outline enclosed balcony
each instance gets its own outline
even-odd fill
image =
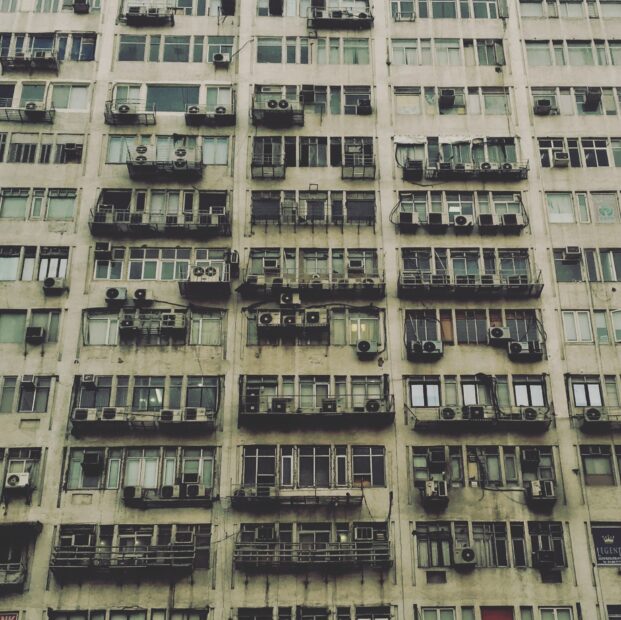
[[[582,432],[595,434],[621,430],[621,407],[597,406],[590,406],[586,407],[573,407],[573,416]]]
[[[176,484],[164,485],[154,489],[147,489],[137,486],[127,486],[123,488],[123,501],[126,506],[143,509],[152,509],[163,508],[172,509],[184,507],[211,507],[213,503],[212,489],[198,482],[198,475],[186,475]],[[189,482],[190,477],[193,481]]]
[[[71,413],[72,434],[78,437],[96,435],[111,435],[128,434],[138,432],[158,432],[164,434],[188,434],[192,435],[209,433],[215,429],[216,417],[216,412],[205,408],[195,407],[186,407],[182,409],[164,409],[153,411],[144,411],[134,410],[129,407],[75,407]]]
[[[511,182],[527,179],[529,169],[529,165],[527,161],[501,162],[490,161],[457,163],[450,161],[442,161],[426,166],[425,171],[425,178],[429,180],[444,181],[465,181],[477,179],[482,181]]]
[[[214,127],[233,126],[236,124],[236,116],[235,105],[234,101],[226,104],[195,104],[187,105],[185,111],[185,117],[186,125],[195,127],[200,126]]]
[[[425,407],[406,407],[413,430],[423,432],[427,431],[437,433],[452,434],[450,433],[511,432],[529,434],[543,433],[549,429],[553,416],[552,406],[501,407],[502,409],[489,405],[465,405],[463,406]]]
[[[201,150],[197,147],[176,147],[169,149],[164,149],[167,153],[159,154],[154,146],[140,145],[129,149],[126,161],[130,178],[134,180],[147,181],[160,181],[164,180],[186,182],[200,179],[203,175],[204,167]]]
[[[239,261],[236,251],[224,251],[222,258],[215,258],[211,260],[206,260],[190,266],[188,278],[179,282],[179,290],[182,297],[206,300],[214,298],[229,296],[231,289],[231,279],[238,273]]]
[[[59,580],[85,580],[106,577],[113,578],[131,576],[135,578],[160,576],[167,579],[173,579],[191,573],[194,567],[196,549],[194,544],[175,544],[162,545],[143,544],[128,546],[98,546],[94,545],[74,546],[56,545],[53,550],[50,565],[50,569]]]
[[[370,11],[369,4],[367,1],[351,0],[347,1],[335,0],[321,0],[315,3],[313,7],[309,9],[308,20],[308,28],[314,30],[326,29],[327,30],[367,30],[372,28],[374,19]]]
[[[284,179],[286,174],[286,165],[282,156],[273,156],[267,155],[259,156],[255,155],[252,159],[251,168],[251,178],[259,180],[265,180],[269,179],[276,180]]]
[[[31,101],[17,107],[12,107],[12,100],[0,99],[0,121],[27,123],[34,123],[53,124],[55,116],[55,108],[40,101]]]
[[[106,124],[111,125],[145,125],[147,126],[156,124],[156,108],[154,104],[147,106],[145,101],[138,99],[133,99],[117,98],[117,99],[106,101],[105,105],[104,116]]]
[[[304,105],[300,101],[298,97],[283,97],[280,93],[264,92],[253,95],[251,114],[253,125],[258,126],[265,126],[271,128],[286,128],[296,126],[304,126]]]
[[[352,487],[348,488],[341,487],[335,488],[286,488],[273,485],[239,485],[234,488],[231,503],[234,509],[259,512],[276,510],[290,506],[294,508],[315,508],[319,507],[340,508],[346,509],[360,506],[363,501],[363,493],[360,487],[356,488]]]
[[[168,0],[126,0],[121,19],[126,25],[134,27],[157,27],[169,25],[174,27],[174,20],[176,9],[176,4]]]
[[[0,594],[18,593],[23,591],[27,577],[28,551],[43,527],[41,523],[34,521],[29,522],[7,522],[0,524],[0,552],[2,556],[0,563]]]
[[[0,55],[0,63],[3,73],[12,72],[21,72],[48,71],[58,72],[60,62],[57,51],[52,47],[48,47],[40,48],[34,47],[28,50],[17,51],[13,50],[9,50],[6,54]]]
[[[106,189],[101,192],[95,208],[90,211],[89,228],[93,236],[118,237],[118,236],[149,237],[163,235],[170,237],[204,238],[218,235],[229,236],[231,231],[226,192],[184,192],[181,197],[179,192],[155,191],[150,192],[115,189]],[[168,197],[168,207],[164,204]],[[178,204],[182,197],[183,204]]]
[[[341,174],[342,180],[374,180],[376,176],[376,167],[374,155],[366,151],[363,145],[345,145],[345,150]]]
[[[304,396],[267,396],[249,385],[240,393],[239,425],[253,428],[263,428],[267,427],[277,429],[313,427],[347,427],[362,426],[379,427],[391,424],[394,418],[394,396],[387,394],[374,397],[359,396],[355,394],[339,395],[328,395],[324,397]]]

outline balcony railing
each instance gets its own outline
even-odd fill
[[[160,157],[154,154],[149,148],[145,147],[145,154],[138,153],[139,146],[133,152],[129,152],[126,161],[130,178],[135,180],[152,181],[161,181],[166,178],[178,181],[188,181],[202,178],[205,165],[202,161],[202,154],[200,148],[181,147],[173,149],[167,157]]]
[[[271,297],[289,290],[294,290],[298,291],[302,300],[316,300],[342,298],[381,299],[385,294],[385,282],[384,275],[378,271],[345,275],[330,274],[326,272],[320,273],[299,273],[295,271],[280,270],[273,274],[256,274],[246,272],[243,283],[238,290],[245,297]]]
[[[0,563],[0,592],[22,592],[26,578],[26,567],[24,563],[20,562],[12,562],[10,563]]]
[[[246,426],[257,427],[294,427],[307,426],[314,427],[318,425],[335,426],[361,425],[380,426],[391,424],[394,418],[394,396],[381,396],[335,395],[320,397],[288,396],[266,396],[249,394],[253,388],[248,387],[240,399],[239,414],[239,423]]]
[[[440,407],[406,407],[413,430],[450,433],[477,432],[485,431],[494,432],[542,433],[550,427],[553,417],[553,409],[551,405],[543,407],[531,406],[497,408],[485,405],[455,406],[451,405]]]
[[[341,177],[344,180],[373,180],[376,176],[376,167],[374,155],[354,154],[346,153],[343,161]]]
[[[18,107],[12,107],[12,99],[0,99],[0,121],[27,123],[43,123],[50,124],[54,122],[55,114],[55,109],[51,104],[49,106],[42,102],[28,102]]]
[[[369,29],[372,27],[374,19],[368,8],[362,11],[353,6],[350,7],[345,6],[341,7],[315,8],[309,8],[308,21],[308,27],[315,30],[320,29],[339,29],[360,30]]]
[[[251,114],[253,125],[257,126],[261,125],[273,128],[283,128],[295,126],[304,126],[304,106],[299,100],[283,98],[279,95],[273,94],[260,94],[254,96],[252,105]]]
[[[234,561],[236,567],[246,570],[304,571],[309,569],[324,570],[337,570],[363,568],[389,568],[393,563],[390,545],[388,541],[309,543],[265,542],[244,542],[238,541],[235,546]]]
[[[119,98],[105,102],[104,118],[107,125],[154,125],[156,122],[156,108],[155,104],[148,106],[144,100],[134,99]]]
[[[152,575],[162,573],[171,579],[179,578],[193,570],[197,550],[193,544],[171,544],[169,545],[146,545],[126,547],[80,546],[56,546],[53,551],[50,564],[50,568],[55,575],[63,579],[68,578],[80,579],[85,577],[136,574]]]
[[[53,71],[58,72],[60,62],[57,51],[53,48],[33,48],[29,50],[19,51],[10,51],[5,55],[0,55],[0,64],[3,72],[21,72],[44,71]]]
[[[232,506],[237,509],[252,511],[274,510],[286,506],[311,508],[319,506],[327,506],[333,508],[359,507],[363,501],[363,492],[361,487],[311,488],[286,488],[273,485],[238,485],[233,490],[233,495],[231,499]]]
[[[406,160],[402,165],[402,177],[404,181],[413,182],[419,182],[424,178],[429,180],[452,181],[465,181],[479,179],[488,181],[509,182],[523,180],[528,177],[529,167],[529,161],[503,162],[454,162],[450,161],[430,163],[422,159]]]
[[[73,410],[71,418],[72,426],[71,432],[75,436],[102,435],[127,433],[131,431],[147,431],[173,434],[180,433],[190,433],[194,434],[212,432],[215,428],[216,412],[202,408],[192,407],[187,407],[183,409],[163,409],[155,411],[137,411],[127,407],[102,407],[96,408],[78,407]]]
[[[272,201],[257,199],[252,202],[251,225],[266,224],[274,224],[280,226],[294,226],[315,227],[332,225],[341,226],[345,225],[372,226],[376,223],[376,204],[372,201],[359,201],[349,200],[345,201],[345,206],[337,202],[330,204],[326,201],[317,202],[318,204],[299,203],[291,200],[279,201]]]
[[[470,297],[477,298],[538,298],[541,294],[543,287],[541,279],[541,272],[532,273],[516,272],[504,272],[492,274],[466,275],[457,275],[450,273],[435,272],[424,270],[409,270],[405,269],[400,272],[398,286],[398,295],[402,298]]]
[[[214,127],[235,125],[236,121],[236,115],[234,103],[230,103],[225,105],[212,104],[208,105],[190,104],[186,106],[185,115],[186,124],[189,126],[210,126]]]
[[[174,26],[174,18],[176,10],[176,5],[168,0],[126,0],[126,3],[122,19],[128,26],[141,27],[168,25]]]
[[[170,509],[182,507],[210,507],[213,503],[212,489],[200,483],[178,483],[180,484],[163,485],[156,489],[146,489],[135,486],[128,486],[123,488],[123,500],[125,505],[142,509],[161,508],[166,508]]]
[[[286,166],[282,157],[271,157],[267,156],[259,157],[255,156],[252,160],[251,167],[251,175],[253,179],[284,179],[286,174]]]
[[[575,420],[576,420],[581,431],[585,433],[605,433],[612,431],[621,430],[621,407],[591,406],[585,407],[574,407],[572,412]]]
[[[95,236],[112,236],[119,234],[130,236],[147,236],[162,235],[179,237],[200,238],[211,235],[220,235],[227,236],[231,234],[230,218],[228,213],[186,213],[172,214],[136,212],[129,209],[108,204],[100,204],[90,211],[89,226],[91,233]]]

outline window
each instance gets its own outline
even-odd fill
[[[56,109],[73,110],[85,110],[87,107],[88,85],[70,85],[54,84],[52,94],[52,104]]]
[[[190,58],[190,36],[164,36],[163,57],[163,62],[189,62]]]
[[[118,61],[145,61],[146,36],[142,35],[120,35],[119,42],[119,46]]]
[[[276,448],[271,446],[266,447],[252,446],[245,446],[243,454],[243,485],[259,485],[274,486],[276,483]]]
[[[160,460],[159,449],[155,448],[133,448],[127,450],[123,486],[141,486],[144,488],[157,488],[158,484],[158,468]]]
[[[66,277],[67,273],[69,249],[61,247],[40,247],[40,255],[38,275],[38,280],[42,281],[49,277],[56,278],[62,278]]]
[[[119,321],[118,314],[109,315],[97,314],[88,314],[85,316],[84,335],[84,345],[111,345],[113,346],[118,344],[118,329]]]
[[[158,85],[147,85],[147,109],[155,108],[158,112],[184,112],[187,105],[198,104],[199,96],[199,86],[180,86]]]
[[[507,540],[507,527],[505,523],[499,522],[472,522],[473,544],[477,560],[477,566],[488,567],[505,567],[509,566],[509,562]]]
[[[436,407],[440,406],[440,385],[439,380],[411,380],[409,381],[411,405],[414,407]]]
[[[394,39],[392,42],[392,62],[397,65],[417,65],[421,64],[419,59],[418,46],[418,39]]]
[[[593,336],[589,311],[562,311],[562,315],[565,340],[568,342],[593,342]]]
[[[220,136],[218,137],[203,137],[203,163],[207,165],[228,165],[228,152],[229,138],[225,136]]]
[[[583,280],[582,269],[582,264],[580,260],[570,259],[566,259],[564,250],[560,249],[553,251],[556,276],[557,282],[578,282]]]
[[[515,402],[516,406],[533,407],[541,407],[546,406],[546,396],[544,380],[540,377],[515,376],[513,382]]]
[[[158,411],[164,407],[164,377],[149,376],[137,376],[135,381],[132,404],[132,409],[140,411]]]
[[[279,37],[257,37],[257,63],[282,63],[282,39]]]
[[[130,248],[130,255],[128,279],[133,280],[182,280],[187,278],[191,252],[190,248]]]
[[[487,344],[487,319],[485,310],[455,310],[456,335],[458,344]]]
[[[218,312],[200,314],[196,313],[192,313],[191,319],[190,342],[191,345],[215,346],[221,346],[223,337],[223,315]]]
[[[136,136],[130,136],[126,135],[122,136],[116,136],[110,135],[108,139],[106,163],[115,164],[126,163],[129,149],[137,143]]]
[[[207,39],[208,48],[207,57],[207,62],[213,62],[214,55],[219,53],[232,55],[234,39],[232,36],[209,36]]]
[[[384,448],[372,446],[367,447],[359,446],[354,446],[352,449],[352,481],[354,485],[371,486],[385,486],[385,481]]]
[[[557,607],[552,608],[550,607],[540,608],[541,620],[572,620],[572,612],[571,608],[561,607],[563,608]]]
[[[0,413],[9,413],[14,411],[17,382],[17,377],[6,376],[1,378],[0,379]]]
[[[615,485],[612,459],[612,455],[610,446],[587,445],[581,445],[580,450],[584,474],[585,484],[593,486],[604,485]]]
[[[104,449],[74,449],[70,451],[67,479],[67,489],[71,490],[78,489],[96,489],[100,487],[104,469],[103,465],[104,459]],[[103,464],[100,469],[85,467],[84,462],[93,462],[98,460]]]
[[[436,65],[450,65],[455,66],[463,64],[461,58],[461,51],[459,39],[434,39]]]
[[[585,377],[576,378],[572,378],[572,388],[575,407],[588,407],[592,406],[597,407],[603,405],[603,401],[600,383],[598,380]]]
[[[347,65],[368,65],[370,61],[369,58],[369,43],[368,39],[361,39],[345,38],[343,41],[343,63]]]
[[[58,338],[60,315],[60,311],[54,310],[50,311],[46,310],[33,310],[30,319],[30,326],[44,328],[45,338],[45,342],[57,342]]]
[[[86,383],[80,382],[77,394],[76,403],[78,407],[89,408],[98,408],[110,406],[111,402],[112,376],[95,376],[95,383]]]
[[[552,66],[552,57],[549,42],[545,41],[539,42],[531,41],[527,41],[526,45],[527,61],[530,66]]]
[[[19,412],[32,412],[41,413],[47,411],[48,401],[50,393],[51,383],[51,378],[47,377],[37,376],[32,383],[26,383],[22,380],[20,383]]]
[[[219,386],[219,381],[218,377],[189,376],[188,379],[186,395],[186,406],[191,407],[196,407],[205,408],[210,412],[215,412],[218,410]]]
[[[445,607],[441,608],[422,608],[422,620],[456,620],[455,612],[455,608],[448,608]]]
[[[26,320],[27,314],[25,310],[23,311],[4,311],[0,312],[0,344],[16,343],[23,344],[25,338]]]
[[[28,189],[12,188],[3,188],[0,192],[0,219],[26,219],[29,193]]]
[[[548,210],[548,218],[551,223],[574,223],[575,221],[574,212],[571,193],[567,192],[562,193],[546,193],[546,199]]]
[[[415,531],[416,535],[418,566],[421,568],[438,568],[451,566],[452,561],[451,552],[452,535],[451,535],[450,524],[438,522],[434,523],[421,522],[417,522]]]
[[[607,607],[608,619],[609,620],[621,620],[621,605],[608,605]]]
[[[51,189],[48,191],[47,210],[46,214],[48,220],[72,220],[74,216],[76,193],[74,190],[69,190]]]

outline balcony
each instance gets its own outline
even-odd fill
[[[236,123],[236,115],[234,103],[230,103],[225,105],[204,105],[194,104],[186,106],[185,115],[186,125],[194,127],[201,126],[213,127],[234,126]]]
[[[180,295],[185,298],[191,298],[207,300],[217,297],[222,297],[230,295],[231,289],[231,278],[235,273],[235,269],[238,265],[236,252],[231,251],[229,260],[220,260],[204,261],[199,265],[194,265],[190,266],[189,275],[186,281],[179,281],[179,287]]]
[[[252,179],[263,180],[269,179],[276,180],[284,179],[286,174],[286,166],[282,157],[275,157],[265,156],[259,157],[255,156],[252,160],[251,167],[251,175]]]
[[[342,8],[333,7],[323,8],[310,8],[308,18],[308,28],[315,30],[323,29],[330,30],[367,30],[372,28],[374,19],[368,8],[363,11],[361,11],[352,6],[348,7],[343,6]]]
[[[505,407],[501,410],[488,405],[471,405],[469,406],[417,407],[410,408],[406,407],[413,430],[423,432],[454,433],[477,432],[513,432],[527,434],[543,433],[550,427],[553,416],[552,406],[538,407]]]
[[[50,569],[59,580],[66,581],[82,580],[95,578],[154,577],[159,576],[167,580],[177,580],[193,571],[197,548],[192,544],[170,544],[168,545],[140,545],[123,547],[117,546],[64,546],[58,545],[54,547],[50,563]]]
[[[156,27],[168,25],[174,26],[174,19],[176,6],[167,0],[127,0],[124,12],[121,19],[126,25],[134,27]]]
[[[100,203],[90,212],[89,225],[92,236],[114,237],[118,236],[149,237],[163,235],[167,237],[192,238],[203,239],[207,237],[220,235],[229,237],[231,233],[230,218],[224,207],[211,208],[210,212],[184,213],[172,215],[131,211],[128,206],[117,206],[113,204]]]
[[[127,486],[123,488],[123,501],[126,506],[141,509],[164,508],[171,509],[185,507],[198,507],[207,508],[213,505],[212,489],[196,482],[181,482],[177,484],[164,485],[157,489],[146,489],[135,486]]]
[[[523,273],[502,273],[478,275],[455,275],[448,273],[435,272],[424,270],[402,270],[399,275],[398,288],[398,296],[403,299],[456,298],[468,299],[497,298],[513,299],[536,298],[540,297],[543,287],[541,279],[541,271],[533,274]]]
[[[27,123],[38,123],[53,124],[55,116],[55,109],[52,105],[48,106],[42,102],[28,102],[19,107],[11,107],[13,100],[0,98],[0,121]]]
[[[10,72],[20,72],[51,71],[58,72],[60,62],[57,52],[51,48],[32,49],[25,51],[15,51],[9,52],[5,55],[0,56],[0,63],[3,73]]]
[[[234,553],[234,567],[248,571],[303,572],[308,570],[335,571],[375,568],[382,569],[391,567],[393,563],[389,541],[372,540],[361,542],[332,542],[296,543],[275,541],[271,542],[236,542]]]
[[[515,162],[504,162],[500,163],[488,161],[475,163],[470,162],[458,163],[450,162],[437,162],[433,164],[428,164],[424,169],[424,176],[427,180],[446,181],[465,181],[474,180],[504,182],[512,182],[528,179],[529,164],[527,161]],[[422,162],[417,162],[417,167],[425,164]],[[405,167],[404,170],[404,180],[411,180],[405,178]]]
[[[130,149],[126,161],[130,178],[134,180],[149,181],[173,181],[186,182],[200,179],[203,175],[204,167],[201,150],[197,147],[178,147],[165,157],[157,155],[155,147],[140,145]]]
[[[344,161],[341,170],[341,178],[344,180],[374,180],[376,176],[376,166],[374,156],[362,153],[362,147],[359,147],[360,152],[351,152],[354,148],[358,149],[358,147],[350,147],[350,152],[345,152]]]
[[[234,488],[231,500],[232,507],[239,510],[254,511],[259,512],[276,510],[287,507],[304,508],[314,508],[318,507],[341,508],[360,507],[363,501],[363,493],[361,488],[300,488],[296,489],[282,488],[272,485],[240,485]]]
[[[2,545],[4,552],[6,547],[10,547],[13,552],[17,546],[22,546],[22,561],[0,562],[0,594],[19,593],[23,591],[27,575],[27,566],[24,558],[28,547],[32,540],[36,538],[41,531],[42,527],[41,523],[34,521],[29,522],[7,522],[0,524],[0,536],[3,540]]]
[[[244,298],[274,298],[287,291],[294,291],[299,293],[302,301],[312,301],[355,298],[372,300],[381,299],[385,296],[385,277],[377,271],[372,272],[346,276],[324,273],[300,274],[278,270],[278,273],[262,274],[254,274],[246,273],[243,284],[237,289]]]
[[[104,115],[105,123],[109,125],[144,125],[149,126],[156,124],[156,109],[155,105],[147,106],[146,102],[136,99],[120,99],[106,101],[105,106]]]
[[[71,417],[71,434],[77,437],[96,435],[111,435],[128,434],[135,431],[156,432],[173,435],[180,434],[188,434],[193,435],[213,432],[215,428],[216,412],[204,408],[188,407],[181,409],[164,409],[157,411],[135,411],[128,407],[106,407],[92,408],[78,407],[73,409]]]
[[[252,428],[279,428],[332,427],[337,428],[362,426],[379,427],[391,424],[394,419],[394,400],[392,396],[362,397],[350,394],[320,398],[294,396],[266,396],[255,392],[250,387],[240,396],[239,417],[240,426]]]
[[[271,128],[287,128],[295,126],[304,126],[304,105],[298,100],[283,98],[277,95],[267,93],[265,94],[256,94],[253,98],[251,113],[252,123],[256,126],[263,126]]]
[[[573,407],[573,416],[582,432],[595,434],[621,430],[621,407],[590,406],[588,407]]]

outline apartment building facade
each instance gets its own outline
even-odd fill
[[[612,1],[387,0],[0,0],[0,464],[0,620],[484,620],[619,620],[621,616],[621,448],[615,437],[620,425],[621,262],[619,189],[621,158],[621,3]]]

